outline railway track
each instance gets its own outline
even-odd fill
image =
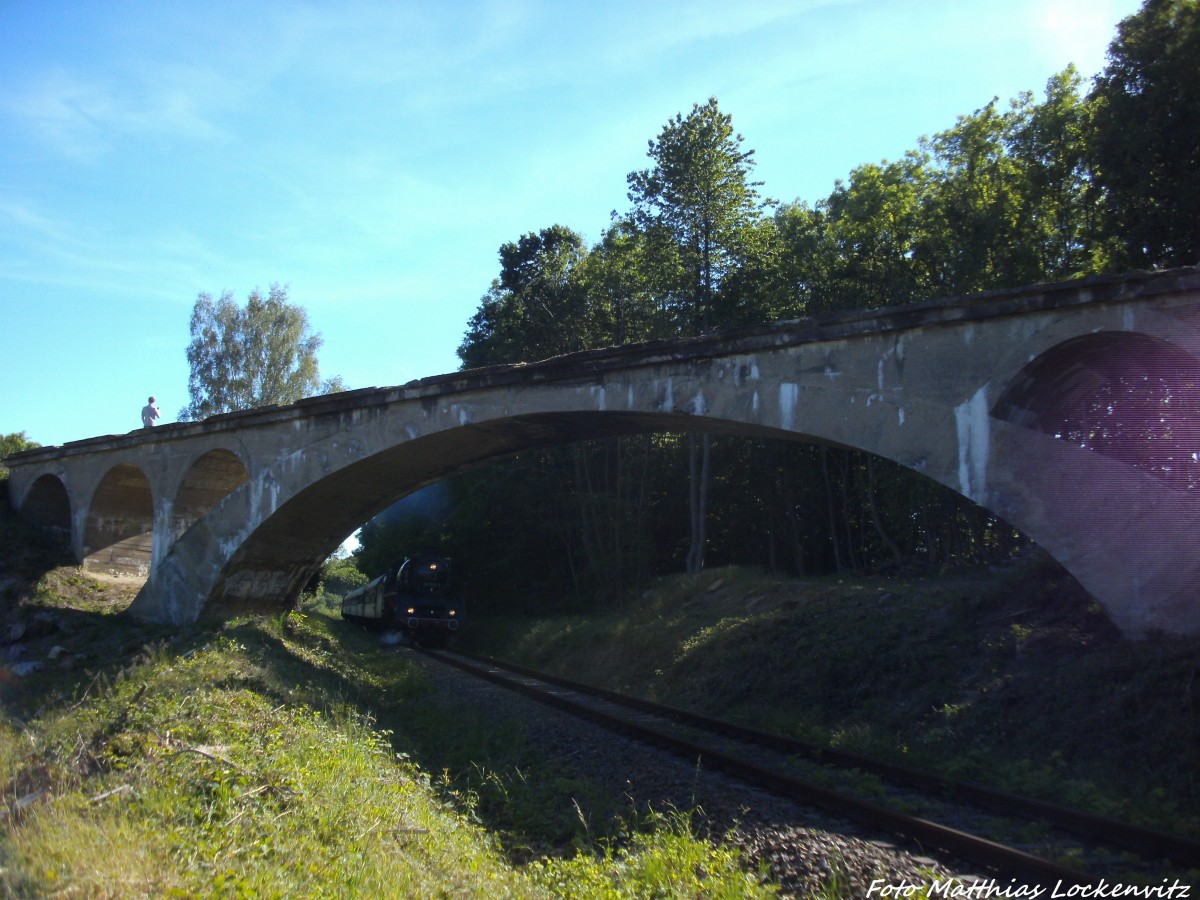
[[[904,767],[760,731],[597,688],[484,657],[441,651],[426,651],[436,659],[539,700],[758,785],[774,793],[913,842],[925,852],[939,852],[986,869],[993,876],[1060,889],[1058,896],[1112,896],[1112,886],[1136,884],[1166,890],[1174,883],[1187,885],[1186,871],[1200,869],[1200,842],[1181,836],[1125,824],[1056,805],[959,782]],[[869,773],[873,796],[868,800],[843,787],[829,786],[839,778],[829,772]],[[1069,866],[1027,849],[1032,843],[1048,853],[1073,857]],[[995,834],[1022,835],[1022,840],[997,838]],[[863,781],[859,774],[851,774],[849,781]],[[1162,893],[1152,896],[1184,896]]]

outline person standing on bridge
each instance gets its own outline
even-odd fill
[[[143,427],[149,428],[154,427],[155,421],[161,416],[154,396],[148,397],[148,403],[142,410],[141,414]]]

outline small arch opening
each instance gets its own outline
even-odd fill
[[[1200,360],[1173,344],[1141,333],[1100,332],[1066,341],[1035,358],[1018,373],[992,410],[993,417],[1047,434],[1131,465],[1177,490],[1200,490]]]
[[[88,571],[113,575],[146,578],[149,573],[153,547],[153,504],[151,487],[147,478],[139,467],[128,464],[120,464],[110,469],[98,486],[89,509],[84,540],[83,567]]]
[[[36,525],[69,536],[71,528],[71,508],[69,496],[65,486],[59,478],[51,474],[44,474],[33,483],[21,508],[22,517]]]
[[[208,513],[227,496],[250,479],[248,471],[239,457],[231,451],[223,449],[208,451],[196,460],[189,469],[176,496],[171,517],[172,543],[195,522]]]

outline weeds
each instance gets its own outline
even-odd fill
[[[737,853],[730,848],[715,846],[697,837],[688,816],[681,814],[658,816],[651,830],[633,835],[627,846],[604,842],[597,854],[580,854],[566,860],[549,859],[536,862],[528,867],[532,880],[553,895],[605,898],[677,897],[682,898],[700,897],[727,900],[775,896],[775,889],[764,883],[762,877],[745,870]]]
[[[2,842],[5,887],[17,896],[67,891],[84,894],[282,896],[357,893],[370,897],[482,892],[485,884],[502,894],[523,895],[521,875],[509,867],[483,832],[464,823],[432,795],[409,764],[397,758],[386,733],[370,728],[360,711],[315,688],[295,692],[290,703],[278,703],[271,655],[262,642],[242,639],[224,634],[184,659],[152,646],[115,678],[103,679],[83,702],[19,729],[10,724],[2,733],[0,757],[14,763],[3,794],[9,809],[34,792],[40,798],[7,823]],[[284,669],[293,663],[284,651],[279,661]]]

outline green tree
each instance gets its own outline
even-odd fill
[[[1090,117],[1089,104],[1080,94],[1080,77],[1072,66],[1047,81],[1044,102],[1035,102],[1032,92],[1023,92],[1002,111],[996,99],[971,115],[960,116],[953,127],[920,142],[933,174],[918,194],[918,232],[912,247],[916,297],[967,293],[1071,277],[1095,270],[1100,264],[1096,196],[1085,146]]]
[[[795,266],[805,267],[813,261],[805,254],[790,255],[791,248],[786,242],[777,217],[763,216],[748,225],[747,250],[738,268],[724,276],[715,301],[715,319],[726,329],[760,324],[800,315],[805,307],[803,302],[797,303],[784,282],[783,272]]]
[[[1146,0],[1141,10],[1122,21],[1108,51],[1108,65],[1096,81],[1090,96],[1095,104],[1091,149],[1095,180],[1103,191],[1108,231],[1117,241],[1114,268],[1191,265],[1200,263],[1200,95],[1200,0]]]
[[[721,112],[714,97],[705,104],[695,104],[687,118],[678,113],[649,144],[648,153],[654,167],[628,174],[629,199],[634,203],[631,218],[660,247],[665,242],[673,253],[663,255],[664,271],[675,271],[673,301],[680,331],[685,334],[702,333],[721,325],[714,317],[716,296],[723,280],[746,258],[763,206],[750,175],[754,167],[753,150],[742,150],[743,136],[734,132],[730,116]],[[689,508],[691,537],[686,566],[689,575],[701,571],[707,538],[707,503],[710,475],[710,438],[689,438]]]
[[[924,219],[931,194],[930,177],[925,154],[911,153],[898,163],[866,164],[853,170],[847,183],[837,182],[831,196],[821,204],[837,259],[828,271],[829,283],[825,299],[826,308],[872,308],[899,305],[923,298],[930,291],[930,279],[922,249]]]
[[[755,189],[762,183],[751,181],[754,150],[742,150],[743,136],[733,131],[730,116],[721,112],[714,97],[704,105],[696,104],[686,118],[679,114],[669,121],[656,140],[649,141],[648,156],[655,162],[652,168],[628,174],[629,199],[634,203],[631,219],[648,232],[668,236],[676,252],[676,299],[681,333],[703,332],[722,324],[713,320],[714,301],[723,277],[736,268],[749,249],[750,227],[760,216],[764,205]]]
[[[814,207],[800,201],[780,207],[773,218],[773,249],[761,274],[745,268],[733,277],[739,294],[779,317],[904,304],[929,298],[1069,277],[1097,268],[1097,214],[1085,151],[1089,104],[1079,95],[1080,75],[1070,66],[1047,82],[1045,100],[1038,104],[1027,91],[1002,110],[996,100],[972,114],[959,117],[953,127],[923,140],[899,161],[858,166]],[[749,273],[753,283],[740,284]],[[727,309],[732,297],[721,298]]]
[[[235,302],[231,291],[224,291],[217,302],[207,293],[198,294],[190,322],[191,341],[188,348],[190,402],[178,415],[182,421],[196,421],[219,413],[293,403],[305,397],[342,390],[341,378],[320,381],[317,353],[322,344],[321,335],[311,333],[305,308],[288,303],[287,287],[272,283],[267,298],[256,288],[249,293],[244,309]]]
[[[670,311],[665,299],[670,293],[660,255],[662,248],[657,245],[629,219],[614,219],[601,240],[588,253],[583,272],[587,303],[597,344],[614,346],[666,337],[673,334]]]
[[[1044,102],[1034,103],[1031,93],[1022,94],[1013,106],[1016,115],[1006,143],[1019,168],[1024,201],[1020,221],[1026,265],[1014,274],[1028,283],[1037,280],[1062,280],[1094,270],[1100,265],[1097,242],[1099,221],[1087,150],[1087,137],[1091,114],[1088,101],[1081,95],[1081,77],[1073,65],[1060,72],[1046,83]]]
[[[971,293],[1025,282],[1015,262],[1024,247],[1020,219],[1023,197],[1020,170],[1007,151],[1006,138],[1014,125],[1014,112],[998,110],[996,99],[970,115],[959,116],[954,127],[920,142],[934,164],[933,182],[925,219],[925,236],[921,252],[933,268],[933,290],[942,296]]]
[[[341,597],[364,584],[369,580],[365,574],[358,569],[354,558],[329,558],[323,565],[321,571],[321,579],[325,592]]]
[[[17,433],[11,433],[0,437],[0,462],[2,463],[5,457],[27,450],[38,448],[41,444],[29,440],[24,431]],[[7,478],[9,470],[1,464],[0,465],[0,479]]]
[[[586,348],[592,344],[585,292],[578,276],[587,253],[582,237],[564,226],[555,225],[505,244],[500,249],[501,272],[469,323],[468,330],[458,352],[465,368],[541,359]]]
[[[772,219],[774,240],[777,245],[771,265],[757,287],[757,291],[772,312],[771,319],[792,318],[820,313],[837,307],[839,303],[834,294],[834,274],[839,264],[840,254],[824,203],[814,209],[802,200],[779,206]]]

